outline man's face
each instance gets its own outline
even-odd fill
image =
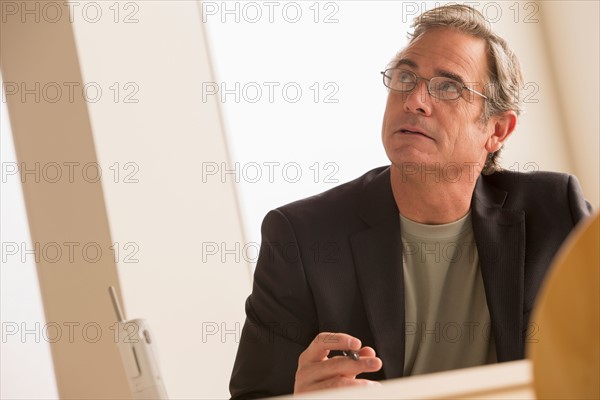
[[[390,90],[383,121],[382,138],[386,153],[392,164],[400,168],[401,164],[412,163],[419,167],[442,168],[452,163],[459,168],[468,168],[466,163],[478,163],[477,172],[482,168],[488,152],[484,146],[494,131],[493,118],[483,125],[481,120],[485,99],[464,89],[459,99],[448,101],[436,99],[427,92],[427,81],[419,79],[413,92],[405,93]],[[429,79],[437,76],[458,77],[470,88],[482,93],[488,67],[486,55],[487,47],[485,41],[450,29],[438,28],[424,33],[414,41],[402,52],[399,62],[396,66],[413,72],[420,77]]]

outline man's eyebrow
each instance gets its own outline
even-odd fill
[[[444,70],[436,70],[435,72],[437,77],[438,76],[449,78],[457,81],[461,83],[462,84],[464,84],[464,80],[460,75]]]
[[[436,69],[435,72],[435,76],[444,77],[455,80],[463,84],[464,84],[465,80],[459,75],[455,73],[446,70]],[[406,66],[416,69],[418,69],[418,64],[414,61],[410,59],[406,58],[402,58],[396,63],[395,67]]]
[[[412,60],[404,58],[398,61],[395,66],[396,68],[402,65],[405,65],[411,67],[415,69],[418,69],[418,67],[417,63]]]

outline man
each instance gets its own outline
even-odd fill
[[[262,225],[263,243],[255,274],[253,291],[246,303],[247,316],[229,388],[234,398],[263,397],[343,386],[372,384],[378,380],[523,358],[526,340],[536,334],[528,320],[538,290],[554,254],[570,231],[592,209],[583,198],[577,179],[565,174],[539,172],[527,174],[503,171],[497,166],[498,153],[514,129],[521,108],[516,95],[524,83],[518,62],[504,40],[493,34],[480,13],[466,6],[452,5],[430,10],[416,19],[414,33],[408,47],[400,52],[383,75],[384,84],[390,89],[383,121],[382,139],[391,166],[372,170],[361,177],[324,193],[271,211]],[[342,357],[340,352],[357,351],[358,357]]]

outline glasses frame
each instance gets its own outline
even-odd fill
[[[385,70],[380,72],[382,76],[384,86],[391,90],[401,93],[409,93],[413,91],[417,87],[419,79],[427,81],[427,90],[430,95],[435,98],[444,101],[451,101],[459,99],[462,95],[462,90],[465,89],[482,97],[486,100],[488,100],[487,96],[475,90],[468,87],[459,81],[457,81],[454,79],[446,77],[434,77],[430,79],[418,76],[417,74],[409,70],[401,68],[389,68]],[[458,96],[454,99],[446,99],[440,98],[432,93],[430,88],[431,80],[436,78],[442,78],[451,80],[456,82],[460,85],[459,87],[461,90]],[[391,79],[386,73],[393,70],[399,70],[407,72],[413,75],[416,79],[414,83],[414,87],[412,89],[404,91],[392,88],[386,84],[386,78]]]

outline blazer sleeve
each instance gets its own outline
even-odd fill
[[[574,225],[578,224],[581,220],[587,217],[591,214],[593,210],[591,204],[584,198],[582,190],[577,178],[570,174],[568,182],[568,187],[567,191],[572,220]]]
[[[262,225],[262,243],[254,276],[253,289],[246,302],[246,319],[242,333],[229,387],[233,399],[241,399],[273,396],[292,393],[298,358],[317,333],[317,321],[314,303],[305,275],[298,244],[294,231],[287,217],[279,210],[273,210],[267,214]]]

